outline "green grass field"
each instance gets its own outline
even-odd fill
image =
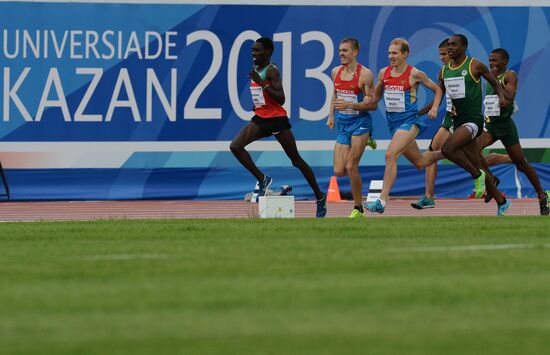
[[[542,217],[472,218],[439,218],[374,218],[366,220],[327,219],[263,220],[174,220],[17,223],[0,224],[0,354],[385,354],[547,354],[550,348],[550,219]]]

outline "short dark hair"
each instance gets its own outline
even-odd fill
[[[257,38],[256,42],[261,44],[263,48],[267,51],[270,51],[271,53],[272,54],[274,50],[274,45],[272,40],[271,39],[271,38],[266,37],[262,37],[258,39]]]
[[[461,41],[461,42],[467,49],[468,45],[468,40],[466,36],[462,34],[454,34],[451,36],[455,37],[459,37]]]
[[[490,53],[497,53],[501,55],[507,61],[509,61],[509,54],[505,49],[501,48],[496,48]]]
[[[403,38],[398,37],[398,38],[393,39],[390,43],[390,45],[398,45],[400,48],[400,52],[403,53],[409,53],[410,51],[409,43]]]
[[[444,48],[448,47],[448,42],[449,38],[445,38],[439,45],[438,48]]]
[[[340,43],[350,43],[352,47],[358,51],[360,50],[360,45],[358,40],[354,38],[350,37],[348,37],[343,39],[342,39]]]

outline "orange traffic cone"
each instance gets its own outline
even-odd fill
[[[327,194],[327,201],[330,202],[340,202],[342,201],[336,177],[332,176],[330,180],[330,181]]]

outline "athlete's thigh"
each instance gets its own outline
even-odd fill
[[[431,143],[431,147],[433,151],[435,151],[440,150],[443,144],[451,135],[451,133],[446,129],[442,127],[440,127],[434,136]]]
[[[242,128],[234,139],[233,138],[232,144],[236,144],[236,145],[244,147],[253,142],[259,139],[270,136],[256,124],[254,122],[250,122]]]
[[[334,170],[337,171],[341,171],[345,170],[350,149],[350,145],[346,145],[338,143],[335,143],[334,152],[333,159],[334,157]]]
[[[475,139],[472,139],[470,130],[463,126],[459,126],[461,127],[456,128],[453,132],[444,143],[442,147],[451,147],[454,149],[462,149],[463,146],[472,142],[475,142]],[[477,147],[477,143],[475,146]]]
[[[494,142],[493,138],[490,133],[486,132],[488,131],[483,131],[481,135],[477,138],[476,138],[479,149],[481,151],[485,148],[493,144]]]
[[[358,162],[360,159],[367,145],[370,134],[364,134],[362,135],[352,136],[351,139],[351,144],[348,155],[347,160],[349,161],[350,160]]]
[[[418,127],[414,126],[409,130],[397,130],[394,134],[391,140],[387,150],[387,154],[390,154],[394,156],[398,156],[402,154],[415,139],[418,134]]]
[[[289,129],[285,129],[274,135],[281,146],[289,158],[293,160],[299,156],[295,138],[291,130]]]

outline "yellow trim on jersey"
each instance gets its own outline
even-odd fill
[[[506,87],[506,83],[504,81],[505,78],[508,73],[512,72],[514,71],[510,69],[506,69],[506,70],[502,75],[502,80],[499,80],[503,88],[503,91]],[[514,94],[514,100],[517,93],[518,87],[518,83],[516,80],[516,86]]]
[[[469,58],[470,57],[466,56],[465,59],[458,67],[454,68],[451,66],[451,62],[448,63],[450,71],[451,70],[456,70],[463,66],[465,63]]]
[[[416,102],[417,94],[416,88],[412,87],[411,86],[410,93],[410,99],[411,103],[415,103]]]
[[[475,59],[473,57],[471,61],[470,61],[468,70],[471,78],[477,83],[479,83],[481,79],[481,75],[480,78],[476,80],[472,74],[472,72],[471,68],[472,64]]]
[[[501,79],[499,80],[503,87],[505,87],[505,83],[504,80],[509,71],[511,70],[507,69],[506,70],[502,75]],[[498,78],[497,79],[498,81]]]

